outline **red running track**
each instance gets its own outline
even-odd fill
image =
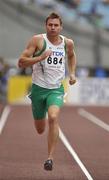
[[[18,105],[14,106],[11,106],[11,111],[8,117],[4,128],[0,136],[0,180],[84,180],[88,179],[84,173],[80,166],[68,151],[66,147],[65,147],[60,139],[58,142],[54,158],[54,168],[52,172],[46,172],[43,168],[43,163],[47,156],[47,140],[46,142],[47,131],[41,136],[36,133],[33,123],[31,112],[31,108],[26,105]],[[109,133],[108,128],[109,123],[108,114],[108,107],[82,107],[85,111],[85,116],[84,117],[79,113],[81,107],[71,107],[66,106],[62,108],[60,116],[60,127],[62,131],[67,138],[70,144],[77,154],[79,158],[91,176],[93,180],[109,180]],[[95,121],[97,119],[107,124],[107,130],[101,126],[90,121],[90,116],[87,117],[87,112],[92,114]]]

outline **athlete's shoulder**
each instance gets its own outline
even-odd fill
[[[32,44],[36,47],[41,47],[39,49],[43,46],[44,42],[44,38],[43,34],[35,34],[37,35],[33,35],[30,42],[32,43],[30,44]]]
[[[74,46],[74,42],[73,39],[72,39],[65,37],[65,43],[69,46]]]
[[[38,35],[33,35],[32,39],[35,40],[43,40],[44,39],[43,34],[36,34]]]
[[[73,49],[74,47],[74,41],[72,39],[65,37],[65,42],[67,50],[68,49]]]

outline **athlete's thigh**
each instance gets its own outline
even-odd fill
[[[63,104],[64,92],[62,91],[54,90],[50,92],[47,98],[47,109],[51,106],[53,105],[59,107],[61,107]]]
[[[46,104],[45,103],[42,99],[36,98],[35,97],[33,101],[32,99],[32,110],[33,116],[35,120],[41,120],[45,118],[46,114]]]
[[[35,84],[32,88],[31,95],[32,109],[33,116],[35,120],[40,120],[45,118],[46,114],[46,102],[43,95],[39,90],[39,89]]]

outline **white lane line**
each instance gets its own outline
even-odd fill
[[[10,106],[7,105],[4,109],[1,116],[0,121],[0,134],[1,134],[6,123],[6,122],[11,110]]]
[[[59,129],[59,136],[61,140],[67,149],[78,164],[86,176],[88,180],[93,180],[93,179],[86,168],[85,167],[79,158],[77,154],[72,147],[63,133],[61,129]]]
[[[88,112],[82,108],[81,107],[78,111],[79,114],[83,117],[84,117],[97,125],[109,132],[109,125],[105,123],[101,120],[92,114]]]

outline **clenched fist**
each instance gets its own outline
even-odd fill
[[[70,76],[69,83],[71,85],[75,84],[76,83],[76,79],[75,74],[71,74]]]

